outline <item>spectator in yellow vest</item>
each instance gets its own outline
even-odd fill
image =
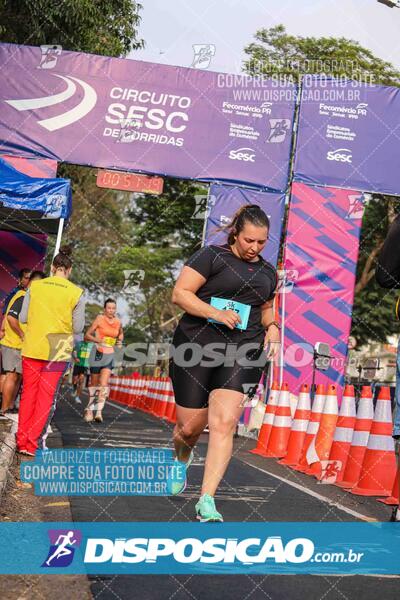
[[[63,375],[70,365],[73,346],[73,335],[83,331],[85,305],[82,296],[82,289],[70,282],[72,263],[69,253],[65,250],[59,252],[53,260],[51,270],[52,276],[33,283],[25,296],[20,316],[20,323],[26,323],[26,329],[22,346],[22,367],[24,384],[21,398],[17,436],[17,446],[20,453],[34,455],[37,448],[42,446],[43,436],[55,411],[58,388]]]
[[[0,342],[2,349],[2,363],[5,374],[5,379],[3,384],[0,417],[4,417],[8,411],[13,412],[15,399],[21,382],[22,368],[21,351],[25,326],[19,323],[19,317],[22,307],[24,297],[26,293],[26,289],[19,289],[11,298],[6,309],[3,322],[4,334]],[[28,288],[34,280],[44,279],[45,274],[41,271],[33,271],[29,277]]]

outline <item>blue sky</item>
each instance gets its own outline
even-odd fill
[[[146,49],[132,53],[131,58],[173,65],[190,66],[193,56],[192,44],[210,43],[216,45],[216,53],[209,68],[214,71],[239,72],[241,63],[244,57],[243,48],[252,41],[256,29],[283,23],[290,34],[300,35],[345,37],[357,40],[381,58],[389,61],[400,68],[400,9],[391,9],[375,0],[142,0],[142,21],[139,32],[146,42]]]

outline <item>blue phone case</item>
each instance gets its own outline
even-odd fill
[[[244,304],[233,300],[216,297],[211,297],[210,305],[220,310],[235,310],[239,315],[241,319],[241,323],[239,323],[234,327],[242,330],[246,330],[250,313],[251,307],[250,305]],[[220,323],[214,319],[210,318],[207,321],[212,322]]]

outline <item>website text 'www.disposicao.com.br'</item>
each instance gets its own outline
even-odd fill
[[[138,495],[167,495],[167,483],[159,481],[57,481],[42,481],[37,483],[37,490],[35,490],[37,495],[55,495],[59,496],[70,495],[83,495],[87,496],[98,495],[129,495],[133,494]]]
[[[234,103],[255,102],[288,102],[294,100],[297,94],[296,90],[288,88],[289,89],[236,89],[232,90],[232,94]],[[343,89],[305,89],[301,90],[301,97],[302,101],[318,102],[322,101],[327,102],[343,101],[348,102],[358,102],[361,98],[360,89],[355,88]],[[265,107],[264,112],[268,112],[268,107]],[[238,108],[235,104],[231,108]]]

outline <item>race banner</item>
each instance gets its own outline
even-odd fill
[[[282,194],[262,192],[243,188],[218,184],[211,184],[207,205],[205,239],[205,245],[214,244],[218,245],[225,244],[227,240],[227,232],[219,231],[219,227],[229,224],[235,212],[244,204],[257,204],[264,210],[270,221],[269,239],[261,254],[266,260],[276,267],[278,258],[285,206],[285,196]]]
[[[295,179],[311,184],[320,184],[343,188],[390,194],[400,194],[400,183],[398,175],[400,168],[400,88],[394,87],[363,84],[355,81],[330,79],[322,76],[305,76],[303,80],[294,173]]]
[[[316,372],[316,383],[342,385],[348,349],[348,338],[350,333],[360,230],[364,208],[363,196],[360,192],[312,186],[296,182],[292,185],[292,191],[285,251],[284,266],[288,281],[285,290],[284,381],[288,382],[291,391],[297,395],[303,382],[311,386],[313,367],[313,349],[316,342],[322,342],[330,345],[331,359],[328,370]]]
[[[2,65],[2,84],[0,92],[0,151],[10,154],[50,158],[70,163],[107,168],[137,171],[185,178],[226,180],[252,184],[276,190],[285,190],[287,185],[296,89],[293,84],[264,78],[257,80],[245,74],[236,75],[72,52],[59,49],[43,54],[43,48],[0,43],[0,61]]]

